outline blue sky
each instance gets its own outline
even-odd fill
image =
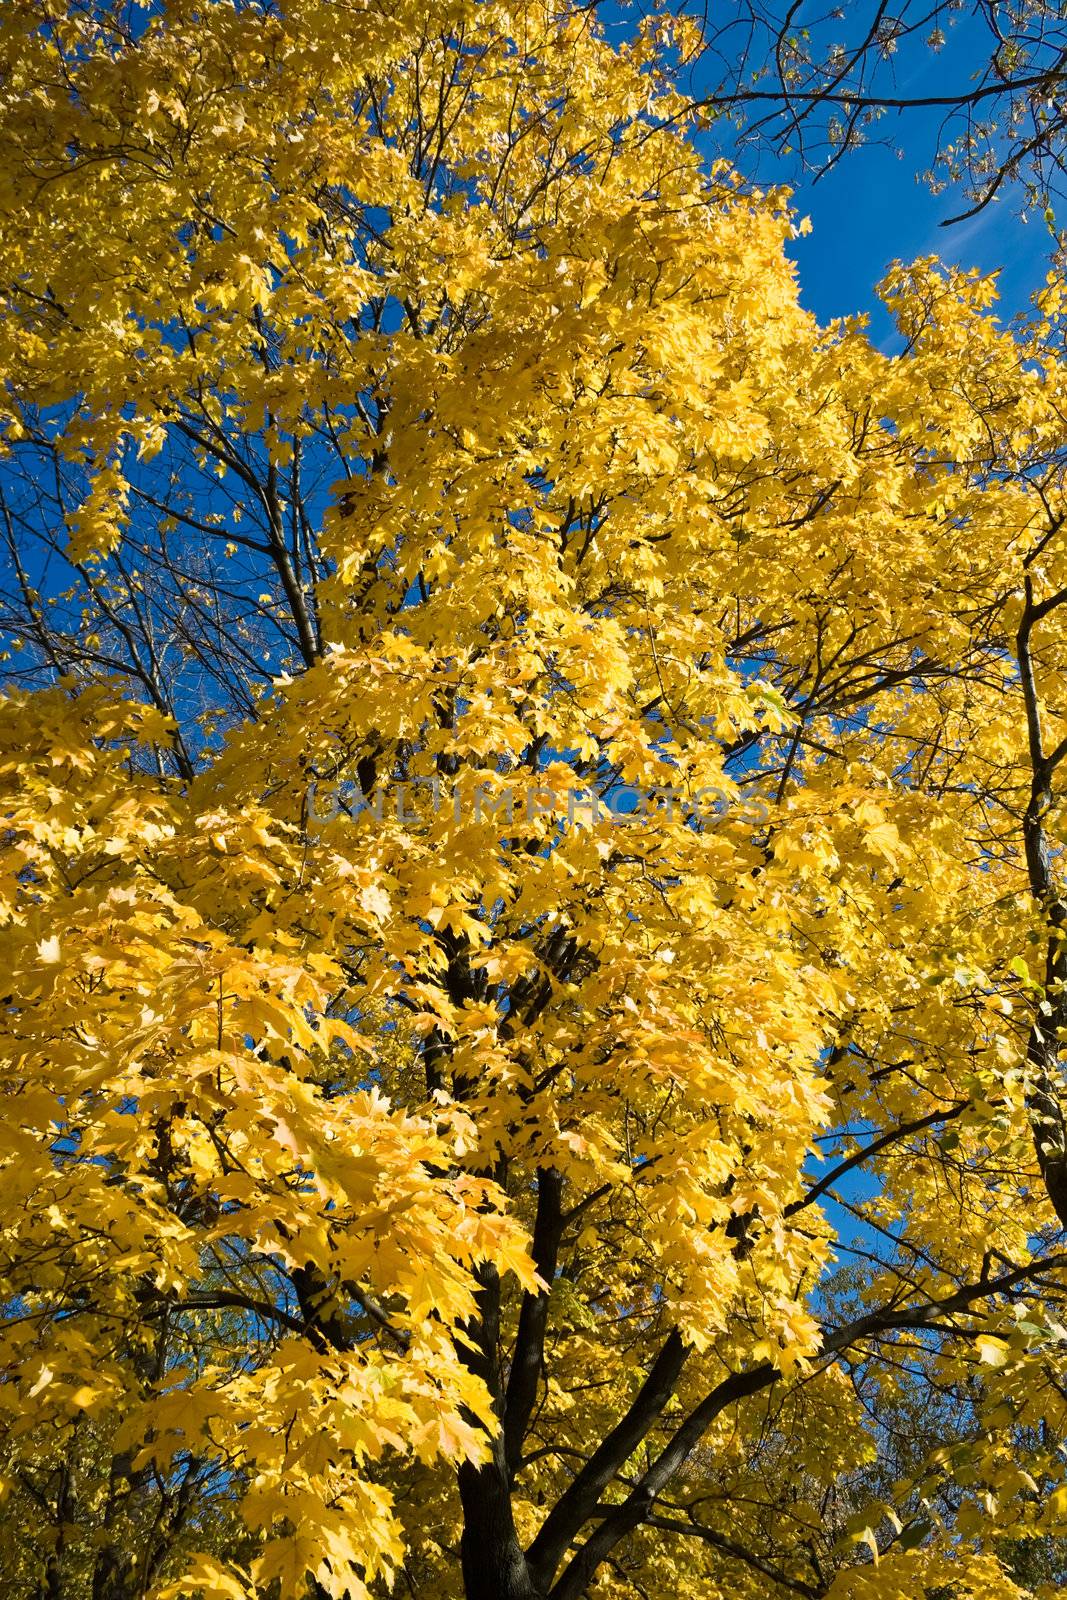
[[[731,156],[744,176],[765,184],[785,182],[794,186],[797,211],[811,218],[813,233],[794,242],[791,252],[798,263],[802,302],[822,320],[857,312],[870,312],[872,337],[882,346],[891,338],[891,324],[876,302],[874,288],[891,261],[935,254],[948,261],[987,272],[1000,269],[1000,314],[1006,319],[1027,308],[1030,297],[1044,282],[1052,240],[1039,211],[1023,223],[1018,216],[1019,189],[1009,185],[1005,197],[968,221],[943,228],[942,221],[968,208],[969,201],[954,185],[938,196],[917,174],[931,166],[944,111],[926,108],[902,113],[890,112],[880,120],[867,147],[849,152],[833,170],[815,183],[801,172],[795,159],[778,160],[746,150],[737,154],[714,130],[706,136],[709,153]],[[945,47],[936,55],[917,40],[904,47],[899,66],[887,66],[879,81],[889,94],[920,97],[957,92],[984,63],[987,37],[974,18],[965,12],[951,29]],[[828,25],[847,38],[855,34],[855,18]],[[694,94],[708,86],[698,66],[688,80]]]
[[[796,186],[795,205],[812,220],[812,234],[796,240],[790,249],[798,264],[802,302],[822,319],[862,311],[876,312],[874,288],[891,260],[935,254],[947,261],[989,272],[999,268],[1000,314],[1006,317],[1026,308],[1030,295],[1043,285],[1052,240],[1039,213],[1024,224],[1014,210],[1013,197],[992,205],[975,217],[947,228],[939,223],[962,208],[958,191],[935,196],[914,174],[925,152],[918,113],[913,121],[902,122],[904,157],[898,160],[893,151],[877,145],[852,153],[819,182],[801,181]],[[880,344],[890,325],[881,311],[872,317],[872,335]]]

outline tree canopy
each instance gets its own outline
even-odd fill
[[[695,42],[691,23],[653,16],[619,42],[588,7],[557,0],[8,3],[0,17],[2,816],[0,1254],[0,1567],[18,1600],[361,1600],[386,1593],[462,1600],[1051,1600],[1067,1581],[1067,1130],[1060,1048],[1067,1022],[1067,633],[1062,286],[1054,279],[1026,325],[1001,328],[992,282],[924,260],[894,268],[882,287],[902,347],[880,353],[858,319],[823,327],[797,303],[788,201],[703,158],[678,66]]]

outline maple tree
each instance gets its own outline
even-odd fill
[[[531,1],[115,5],[13,0],[2,15],[2,567],[3,1151],[0,1177],[2,1552],[9,1592],[44,1597],[335,1600],[394,1590],[427,1597],[1047,1597],[1061,1592],[1067,1517],[1067,1135],[1059,1053],[1067,999],[1062,849],[1067,758],[1063,297],[1054,279],[1025,328],[1000,328],[992,282],[919,261],[882,286],[902,348],[879,353],[857,319],[822,328],[797,303],[787,202],[701,160],[672,66],[692,44],[687,24],[652,18],[616,41],[586,8]]]

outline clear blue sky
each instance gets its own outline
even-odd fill
[[[882,346],[891,339],[891,323],[877,305],[873,289],[892,260],[931,255],[985,272],[1000,268],[1000,314],[1006,319],[1027,308],[1030,296],[1044,283],[1052,241],[1040,212],[1022,222],[1018,215],[1019,191],[1009,184],[1005,197],[974,218],[947,228],[938,225],[970,204],[955,186],[936,196],[916,174],[931,166],[944,111],[925,109],[884,115],[872,136],[879,141],[847,154],[831,172],[813,184],[790,159],[780,162],[745,151],[737,153],[713,131],[706,136],[708,153],[732,157],[744,176],[766,184],[784,182],[794,186],[797,211],[810,217],[814,231],[791,246],[799,268],[802,302],[822,320],[855,312],[870,312],[872,337]],[[919,40],[905,46],[898,66],[886,67],[882,85],[891,94],[922,97],[956,91],[984,61],[989,37],[966,11],[958,17],[940,54],[926,49]],[[826,25],[847,38],[853,31],[846,8],[846,20]],[[702,88],[699,65],[687,81],[695,94]]]
[[[917,113],[899,119],[903,159],[880,145],[849,153],[834,170],[817,182],[799,181],[794,201],[800,213],[811,217],[813,232],[794,242],[791,251],[798,264],[802,301],[822,319],[875,308],[874,287],[892,260],[935,254],[947,261],[989,272],[999,268],[1000,313],[1006,317],[1026,308],[1030,295],[1043,285],[1052,241],[1039,212],[1023,224],[1010,197],[968,220],[945,228],[939,223],[964,207],[958,190],[935,196],[915,175],[929,148],[930,119]],[[879,342],[888,331],[888,319],[880,312],[872,318],[872,334]]]

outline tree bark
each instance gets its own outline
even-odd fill
[[[504,1448],[509,1477],[513,1479],[519,1467],[526,1433],[535,1406],[544,1363],[544,1346],[552,1284],[554,1279],[563,1224],[561,1201],[563,1186],[562,1176],[556,1169],[543,1167],[538,1172],[538,1193],[536,1217],[532,1240],[532,1253],[536,1270],[548,1287],[541,1293],[525,1295],[521,1307],[506,1393],[503,1417]]]
[[[459,1469],[458,1480],[463,1516],[461,1559],[465,1600],[539,1600],[513,1521],[510,1479],[502,1430],[498,1429],[492,1439],[490,1460],[478,1467],[466,1463]],[[503,1407],[498,1355],[500,1300],[499,1275],[488,1263],[479,1269],[478,1313],[465,1330],[476,1348],[459,1347],[467,1368],[487,1385],[499,1417]]]
[[[636,1447],[641,1443],[672,1397],[676,1382],[691,1349],[676,1329],[667,1338],[631,1406],[617,1425],[611,1430],[553,1508],[531,1546],[529,1554],[531,1568],[546,1591],[570,1543],[595,1512],[601,1494]]]

